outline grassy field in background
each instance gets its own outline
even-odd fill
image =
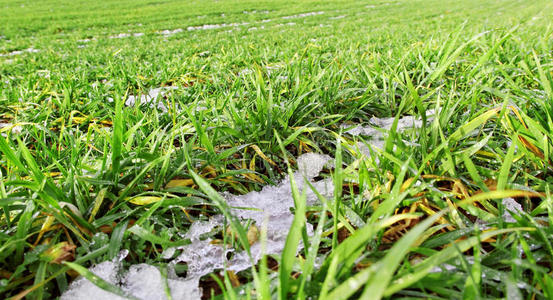
[[[241,195],[279,182],[297,167],[294,159],[307,152],[327,154],[336,161],[320,177],[334,180],[334,196],[308,207],[300,193],[295,193],[294,224],[282,255],[270,255],[248,270],[237,272],[214,272],[201,278],[204,298],[304,299],[461,298],[553,299],[553,21],[552,1],[476,0],[257,1],[249,0],[166,1],[162,0],[75,1],[55,0],[36,1],[0,0],[0,298],[50,299],[60,296],[79,273],[93,279],[81,269],[115,258],[124,248],[130,251],[123,264],[146,263],[164,268],[169,261],[160,253],[181,242],[192,223],[226,212],[220,196]],[[369,155],[359,150],[360,143],[371,145],[371,136],[355,136],[344,131],[344,126],[369,125],[371,118],[414,116],[424,120],[422,127],[388,133],[384,147]],[[213,239],[229,241],[247,250],[250,246],[245,234],[253,228],[244,220],[229,218],[230,226],[209,234]],[[157,89],[168,92],[158,99],[163,105],[139,105],[139,99]],[[519,210],[506,209],[506,199],[521,206]],[[187,273],[186,263],[174,270],[181,277]],[[307,235],[305,221],[317,229]],[[294,256],[298,243],[306,245]]]

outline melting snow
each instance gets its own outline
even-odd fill
[[[333,20],[337,19],[341,19],[346,17],[346,15],[341,15],[339,16],[331,17],[329,18]]]
[[[144,35],[144,33],[119,33],[121,34],[110,36],[108,37],[111,39],[117,39],[131,37],[131,36],[135,37],[139,37]]]
[[[196,26],[191,26],[187,27],[188,32],[189,31],[200,30],[207,30],[223,28],[230,27],[235,27],[249,25],[249,23],[245,22],[241,23],[233,23],[211,24],[207,24]]]
[[[250,11],[243,11],[244,14],[254,14],[256,13],[267,14],[270,12],[267,10],[260,11],[254,10]]]
[[[11,56],[20,55],[26,53],[36,53],[41,51],[37,49],[31,47],[23,50],[18,50],[14,51],[4,54],[0,54],[0,57]]]
[[[352,125],[342,124],[340,127],[344,129],[351,128],[344,132],[353,136],[366,136],[371,137],[370,145],[374,148],[383,149],[385,144],[385,139],[387,135],[387,131],[391,130],[394,121],[394,117],[386,118],[382,118],[372,117],[369,121],[373,126],[357,126],[351,129]],[[422,126],[422,120],[414,116],[405,116],[398,119],[397,128],[395,129],[399,132],[409,128],[418,128]],[[356,145],[363,154],[371,157],[369,148],[363,143],[359,142]],[[433,110],[427,110],[426,114],[430,122],[433,118],[435,111]]]
[[[22,127],[18,125],[15,125],[11,123],[4,123],[1,119],[0,122],[0,132],[2,136],[6,137],[7,135],[7,131],[9,131],[13,134],[17,134],[21,133],[22,129]]]
[[[209,221],[200,221],[193,223],[183,238],[190,239],[191,244],[165,250],[161,255],[169,260],[178,248],[182,253],[169,263],[168,285],[173,299],[199,299],[201,294],[198,284],[201,277],[225,266],[230,270],[237,272],[251,267],[252,263],[245,251],[238,252],[229,260],[225,257],[234,250],[215,243],[209,238],[202,240],[201,236],[223,225],[223,216],[213,216]],[[267,238],[263,253],[260,241],[253,244],[250,250],[255,264],[263,254],[281,254],[286,238],[294,217],[290,209],[294,207],[294,201],[291,192],[290,178],[287,176],[278,186],[265,186],[259,193],[255,191],[244,195],[225,195],[232,214],[242,219],[253,220],[261,228],[267,228]],[[132,265],[128,272],[123,272],[120,263],[115,261],[107,261],[90,268],[92,272],[107,281],[118,286],[125,292],[140,299],[165,299],[164,283],[157,268],[146,264]],[[300,192],[305,192],[308,206],[314,204],[318,199],[304,180],[309,180],[316,190],[326,197],[332,197],[334,190],[332,179],[313,181],[332,159],[327,155],[308,153],[297,158],[298,171],[292,174]],[[72,283],[69,288],[62,296],[61,300],[86,299],[122,299],[99,288],[84,278],[79,278]],[[178,278],[172,270],[171,266],[184,261],[188,267],[186,278]],[[308,233],[312,234],[312,226],[308,224]]]
[[[518,214],[522,212],[523,210],[522,206],[512,198],[505,198],[501,201],[505,209],[503,216],[502,216],[504,221],[508,223],[515,223],[516,221],[513,217],[509,212],[513,212],[514,214]]]
[[[169,36],[174,35],[178,33],[183,32],[184,30],[180,28],[172,30],[164,30],[157,33],[165,36]]]
[[[155,105],[157,104],[157,109],[167,113],[167,108],[160,98],[162,98],[166,95],[167,91],[177,89],[179,87],[171,86],[169,87],[161,87],[150,90],[147,94],[143,94],[139,96],[131,95],[128,97],[125,103],[126,106],[134,106],[139,100],[139,105],[144,105],[148,104],[152,107],[156,107]]]
[[[298,14],[297,15],[283,16],[282,19],[289,19],[302,18],[306,17],[320,15],[325,13],[323,11],[319,11],[317,12],[313,12]]]
[[[266,186],[259,192],[254,191],[244,195],[237,196],[226,194],[226,199],[233,215],[244,220],[253,220],[259,228],[267,228],[267,239],[265,243],[265,250],[263,253],[261,242],[257,242],[250,247],[251,254],[255,264],[264,254],[281,254],[286,238],[294,217],[290,210],[295,205],[291,192],[290,178],[286,177],[278,186]],[[214,245],[210,239],[199,241],[196,237],[210,231],[215,227],[222,225],[222,219],[213,219],[208,222],[204,222],[190,228],[187,238],[191,238],[192,244],[180,247],[184,252],[171,263],[187,262],[189,269],[189,276],[202,276],[211,272],[216,269],[222,269],[226,263],[227,269],[237,272],[249,268],[252,264],[245,250],[236,254],[228,261],[225,256],[234,249],[224,249],[222,245]],[[331,197],[335,189],[331,178],[314,182],[313,180],[331,160],[330,156],[308,153],[297,158],[298,170],[293,175],[298,188],[301,193],[305,190],[307,205],[313,205],[318,200],[314,192],[305,184],[304,179],[309,180],[316,190],[325,197]],[[307,224],[308,233],[312,233],[312,226]]]
[[[165,283],[159,270],[155,267],[150,265],[144,264],[132,265],[126,273],[121,266],[121,262],[111,261],[106,261],[90,268],[90,271],[106,281],[117,286],[126,293],[139,299],[148,300],[163,300],[168,298],[165,292]],[[113,299],[115,300],[124,299],[100,288],[84,278],[80,277],[71,284],[68,289],[61,297],[62,300],[77,300]],[[176,275],[169,274],[167,280],[167,284],[173,299],[199,299],[201,295],[197,280],[184,280],[176,277]]]

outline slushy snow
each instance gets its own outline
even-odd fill
[[[339,127],[347,129],[344,133],[354,136],[361,136],[370,137],[369,145],[371,146],[373,150],[379,149],[383,149],[385,145],[385,140],[388,133],[391,129],[395,118],[391,117],[387,118],[378,118],[373,116],[369,121],[370,126],[361,126],[359,125],[352,128],[352,125],[343,124]],[[414,116],[405,116],[398,119],[396,131],[400,132],[410,128],[420,128],[422,125],[422,120]],[[362,142],[358,142],[356,146],[363,155],[370,157],[370,151],[368,146]],[[426,113],[428,122],[429,121],[433,120],[435,114],[435,110],[427,110]]]
[[[173,299],[182,299],[184,300],[201,299],[201,293],[198,284],[198,280],[185,280],[177,278],[171,278],[169,274],[166,283],[165,283],[160,272],[156,267],[145,264],[132,265],[126,273],[122,268],[120,262],[114,261],[106,261],[92,267],[88,270],[108,282],[118,287],[128,295],[139,299],[148,300],[163,300],[168,298],[165,292],[165,284],[167,284]],[[114,300],[125,299],[102,289],[98,287],[83,277],[81,277],[72,282],[68,290],[61,297],[62,300],[96,300],[107,299]]]
[[[237,272],[249,268],[261,258],[263,254],[280,254],[283,250],[286,238],[294,217],[290,209],[294,207],[290,179],[288,175],[278,186],[266,186],[259,192],[254,191],[244,195],[225,195],[232,214],[243,220],[253,220],[260,229],[267,228],[267,239],[263,248],[259,240],[250,247],[253,263],[245,251],[235,253],[234,249],[216,243],[210,238],[202,239],[202,236],[224,225],[223,215],[212,216],[208,221],[199,221],[192,224],[184,237],[192,242],[188,245],[166,249],[161,256],[167,259],[173,257],[177,250],[181,250],[180,254],[169,263],[167,283],[173,299],[200,299],[201,291],[198,285],[201,277],[217,270],[225,269]],[[123,270],[119,261],[106,261],[90,268],[92,272],[108,282],[117,286],[130,295],[140,299],[166,299],[164,282],[157,267],[145,264],[132,265],[127,272]],[[305,192],[308,205],[316,204],[317,196],[305,182],[307,179],[322,196],[329,198],[335,193],[332,179],[314,180],[332,159],[330,156],[311,153],[307,153],[297,158],[298,170],[292,174],[300,193]],[[99,288],[84,278],[79,278],[72,283],[69,288],[62,296],[61,300],[102,299],[123,299]],[[172,266],[179,263],[186,263],[188,267],[186,278],[178,278],[174,273]],[[311,224],[307,224],[309,235],[313,232]],[[228,253],[233,253],[232,258],[227,259]]]

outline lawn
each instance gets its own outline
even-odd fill
[[[553,2],[544,0],[371,0],[291,1],[183,0],[42,1],[0,0],[0,297],[14,299],[288,299],[379,299],[383,298],[474,299],[553,299]]]

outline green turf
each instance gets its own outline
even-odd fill
[[[160,252],[180,242],[191,223],[222,212],[213,192],[243,194],[280,181],[299,155],[308,151],[329,154],[342,164],[323,175],[335,179],[336,195],[316,207],[296,206],[297,225],[304,220],[322,228],[296,257],[290,247],[283,258],[275,254],[255,269],[238,273],[239,287],[256,297],[343,299],[380,297],[552,299],[553,227],[553,38],[553,3],[543,0],[287,1],[136,1],[28,1],[0,0],[0,296],[43,300],[60,296],[76,274],[62,259],[87,267],[112,258],[123,248],[131,251],[125,263],[167,264]],[[377,154],[379,162],[360,154],[355,145],[361,138],[341,133],[341,124],[368,124],[369,118],[425,114],[426,109],[436,109],[440,115],[423,127],[390,135],[385,150]],[[145,106],[124,106],[127,97],[167,86],[177,87],[164,99],[167,113]],[[514,198],[525,210],[515,215],[516,223],[504,221],[503,198]],[[232,299],[232,286],[228,282],[212,294]],[[207,296],[216,284],[215,274],[201,280]],[[290,231],[290,246],[303,238],[299,229]],[[207,24],[227,24],[219,29],[191,30]],[[138,222],[148,235],[125,229]],[[490,228],[477,230],[478,219],[488,222]],[[175,187],[166,185],[176,179],[190,179]],[[161,31],[179,29],[175,34],[164,36]],[[458,267],[454,272],[443,267],[444,263]],[[287,18],[305,13],[316,13],[303,17]],[[131,37],[110,38],[123,33]]]

